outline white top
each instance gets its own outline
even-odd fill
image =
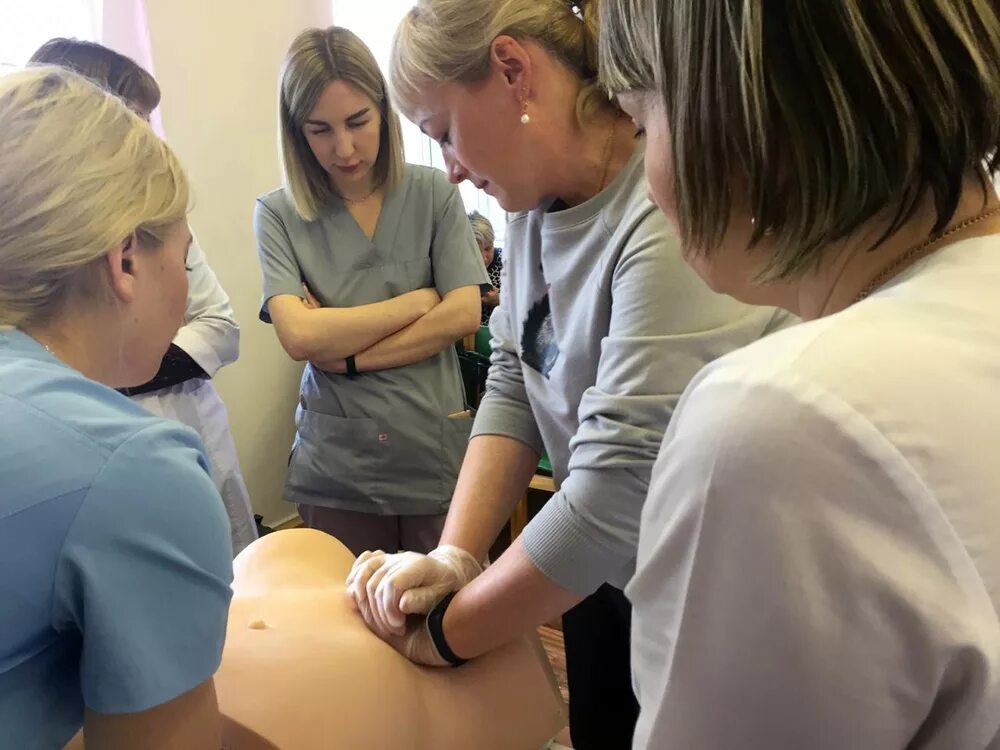
[[[869,299],[839,314],[780,332],[706,366],[682,397],[658,458],[642,518],[636,574],[627,591],[634,605],[632,664],[641,711],[634,747],[694,750],[893,750],[904,748],[975,750],[1000,746],[1000,236],[960,242],[925,259]]]
[[[220,368],[236,361],[239,351],[240,328],[236,321],[230,300],[207,261],[204,252],[193,239],[187,256],[189,290],[184,325],[175,336],[173,343],[182,349],[198,363],[209,377],[214,377]]]

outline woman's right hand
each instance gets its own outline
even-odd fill
[[[446,595],[463,587],[480,574],[483,568],[469,552],[451,545],[443,545],[427,555],[410,552],[387,554],[380,551],[364,553],[358,557],[346,581],[347,589],[355,605],[370,628],[382,637],[401,636],[405,631],[407,615],[426,614]]]

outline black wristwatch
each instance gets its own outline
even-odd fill
[[[347,356],[345,360],[348,377],[349,376],[352,377],[358,376],[359,372],[356,366],[355,355]]]
[[[456,655],[447,643],[443,629],[443,621],[447,608],[455,595],[454,591],[443,598],[431,611],[427,616],[427,627],[433,643],[441,657],[453,667],[460,667],[468,661]]]

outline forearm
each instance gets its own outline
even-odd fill
[[[325,307],[310,309],[299,300],[285,296],[273,298],[269,303],[279,337],[283,346],[292,358],[300,361],[309,360],[319,364],[336,362],[369,347],[412,323],[430,309],[413,292],[382,302],[346,308]]]
[[[464,658],[474,658],[494,649],[548,622],[582,601],[582,597],[555,584],[535,567],[519,541],[515,541],[498,561],[458,593],[445,614],[444,625],[445,638],[454,652]]]
[[[457,483],[440,543],[453,545],[464,549],[480,560],[484,559],[490,547],[507,521],[515,505],[523,496],[536,469],[539,454],[524,443],[509,437],[497,435],[480,435],[470,440]]]
[[[480,313],[472,297],[461,290],[456,290],[445,297],[441,303],[413,323],[356,354],[355,363],[358,371],[374,371],[403,366],[424,360],[442,351],[478,328]]]

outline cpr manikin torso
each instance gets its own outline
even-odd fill
[[[566,724],[563,705],[539,643],[523,639],[457,669],[431,669],[415,666],[370,632],[348,601],[343,583],[354,559],[350,552],[334,538],[314,530],[298,529],[271,534],[250,545],[234,560],[234,594],[222,664],[215,678],[220,710],[227,719],[225,747],[235,750],[254,750],[277,747],[283,750],[356,750],[360,748],[431,750],[537,750]]]

